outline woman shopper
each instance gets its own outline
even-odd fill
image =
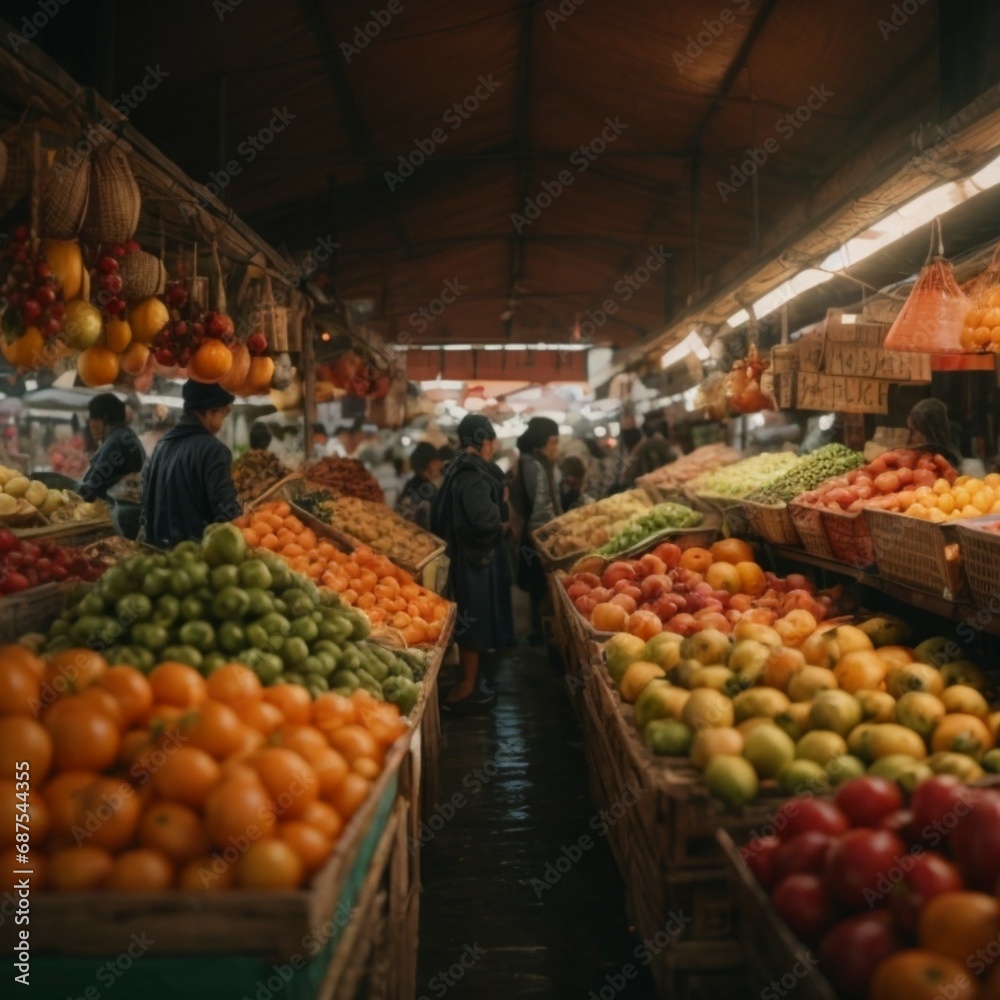
[[[555,480],[555,460],[559,445],[559,428],[555,421],[545,417],[533,417],[529,422],[526,430],[516,442],[520,455],[512,493],[512,500],[521,522],[517,585],[531,597],[531,633],[528,638],[529,645],[541,645],[543,641],[541,605],[547,593],[547,582],[533,538],[533,532],[563,512]]]
[[[455,632],[462,678],[443,703],[447,712],[476,711],[490,704],[494,696],[477,690],[480,654],[484,650],[513,646],[514,638],[510,572],[503,543],[507,512],[503,497],[502,473],[491,461],[496,448],[496,433],[487,417],[471,413],[463,418],[458,427],[460,451],[449,465],[431,508],[432,531],[446,541],[450,563],[446,595],[459,605]]]
[[[111,504],[112,518],[119,534],[128,539],[135,540],[139,532],[142,508],[142,488],[140,474],[146,462],[146,453],[135,432],[126,425],[126,405],[120,398],[112,393],[103,393],[90,400],[88,426],[91,437],[98,446],[89,467],[76,490],[87,503],[101,498]]]
[[[935,398],[930,398],[918,402],[910,411],[907,422],[910,433],[908,446],[921,450],[939,453],[958,469],[962,462],[961,456],[952,434],[947,407],[942,401]]]
[[[160,440],[144,472],[144,524],[145,542],[166,550],[186,540],[200,540],[207,525],[233,520],[243,512],[231,475],[232,453],[217,437],[236,398],[219,386],[189,380],[183,386],[184,415],[177,425]]]
[[[430,515],[432,504],[438,488],[442,465],[437,448],[427,442],[420,442],[415,447],[410,457],[410,463],[413,475],[405,484],[395,506],[396,512],[425,530],[430,530]]]

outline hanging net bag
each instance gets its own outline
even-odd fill
[[[1000,351],[1000,246],[998,246],[988,266],[970,285],[969,296],[972,304],[966,314],[960,336],[962,349],[969,352]]]
[[[971,303],[963,293],[956,282],[951,264],[944,258],[940,222],[936,218],[933,223],[930,254],[909,296],[887,335],[884,345],[885,350],[931,354],[945,354],[962,353],[961,335]]]

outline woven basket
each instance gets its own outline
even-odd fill
[[[31,177],[31,148],[28,133],[23,126],[17,125],[5,132],[3,136],[5,167],[0,185],[0,202],[8,206],[12,205],[20,198],[29,192]]]
[[[801,546],[802,543],[787,504],[770,505],[747,501],[743,501],[743,512],[752,530],[763,540],[772,544],[792,546]]]
[[[1000,595],[1000,532],[988,530],[989,526],[999,522],[995,516],[969,523],[956,525],[965,576],[972,599],[977,608],[993,610]]]
[[[880,576],[954,601],[964,591],[964,577],[960,560],[947,558],[947,546],[957,542],[957,528],[955,524],[936,524],[900,513],[872,509],[863,512],[872,538],[876,562]]]
[[[89,154],[82,154],[67,147],[59,152],[42,177],[41,188],[41,227],[43,235],[50,239],[65,240],[76,239],[85,223],[90,194],[91,160]]]
[[[254,308],[258,318],[258,328],[265,334],[270,351],[277,353],[290,351],[288,331],[288,307],[278,305],[274,298],[270,275],[265,273],[263,281],[263,296]]]
[[[161,294],[165,289],[167,277],[165,266],[159,257],[141,250],[130,250],[125,255],[120,268],[122,283],[122,293],[127,302]]]
[[[141,205],[140,191],[125,153],[116,144],[101,149],[95,154],[91,176],[90,200],[85,227],[88,235],[94,243],[124,243],[132,238],[138,225]]]
[[[846,564],[860,568],[865,568],[876,564],[875,551],[868,522],[860,511],[855,513],[827,510],[821,510],[821,519],[826,532],[833,558]]]
[[[833,554],[821,516],[822,512],[820,508],[793,502],[788,505],[789,512],[800,540],[805,549],[811,554],[826,558],[832,558]]]

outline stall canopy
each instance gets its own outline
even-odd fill
[[[134,125],[279,248],[299,252],[338,244],[325,268],[329,287],[342,299],[369,299],[387,334],[411,342],[560,343],[582,338],[617,347],[631,347],[716,289],[734,267],[777,252],[791,216],[804,225],[820,208],[813,196],[843,165],[863,154],[873,171],[922,124],[944,119],[997,79],[996,9],[978,0],[951,12],[932,0],[897,5],[845,0],[833,7],[790,0],[691,0],[682,4],[648,0],[619,4],[596,0],[485,0],[472,6],[439,0],[344,3],[320,0],[264,5],[228,0],[184,0],[170,5],[104,4],[114,22],[85,21],[83,2],[65,7],[34,40],[84,83],[103,81],[105,97],[127,94]],[[65,37],[73,23],[88,34]]]

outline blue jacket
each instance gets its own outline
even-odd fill
[[[146,455],[142,445],[135,433],[129,427],[123,425],[113,428],[100,445],[76,491],[87,503],[99,499],[108,500],[107,491],[119,482],[124,476],[141,471],[146,461]]]
[[[231,521],[241,515],[242,509],[231,475],[232,455],[229,449],[213,435],[191,414],[186,416],[159,441],[144,471],[143,488],[145,542],[160,548],[169,548],[186,540],[200,540],[206,527],[213,523]]]

